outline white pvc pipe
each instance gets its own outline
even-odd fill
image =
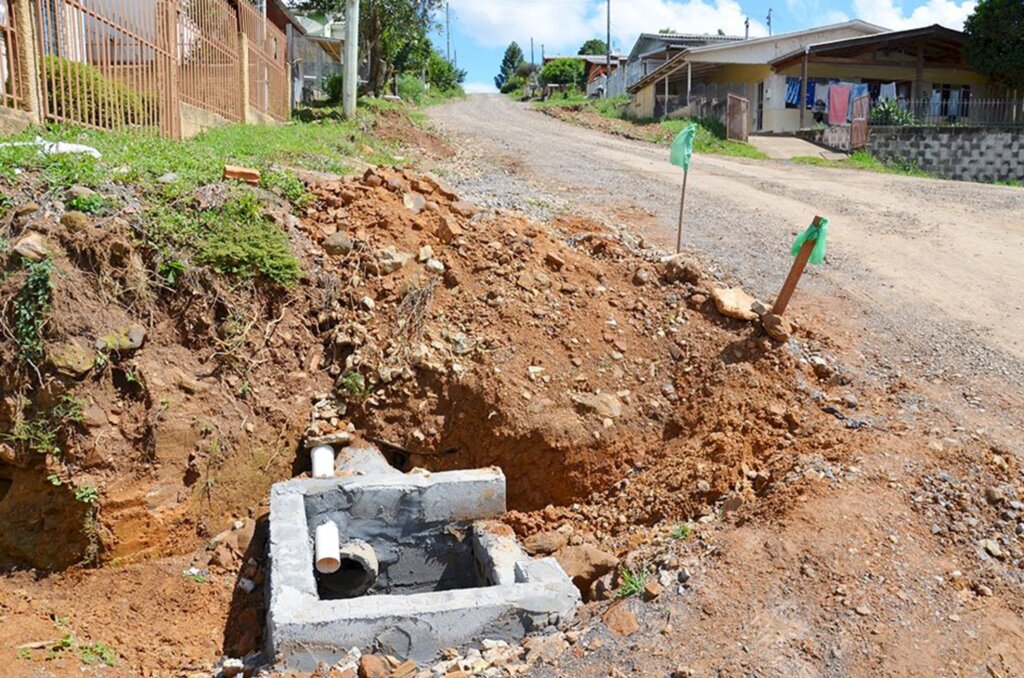
[[[315,531],[315,565],[318,572],[325,574],[330,574],[335,572],[339,569],[341,564],[340,553],[339,534],[337,526],[332,520],[318,526]]]
[[[334,477],[335,465],[334,448],[328,445],[320,445],[311,450],[312,477],[317,478],[329,478]]]

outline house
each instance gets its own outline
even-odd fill
[[[585,82],[589,83],[606,74],[609,60],[607,55],[581,55],[557,56],[543,56],[543,64],[562,59],[570,59],[579,60],[584,63],[585,73]],[[623,59],[622,55],[612,54],[610,60],[613,73],[618,68]]]
[[[629,87],[687,49],[715,44],[724,44],[743,40],[742,37],[704,34],[683,34],[671,32],[663,33],[642,33],[633,47],[627,58],[626,86]]]
[[[729,93],[749,101],[749,128],[758,132],[791,132],[829,121],[827,95],[833,83],[841,86],[835,92],[865,93],[874,99],[885,98],[903,99],[903,106],[937,92],[938,102],[983,94],[987,80],[967,69],[961,56],[964,34],[938,26],[895,32],[857,20],[828,26],[755,39],[685,48],[628,88],[633,97],[631,112],[636,117],[661,117],[675,113],[724,118],[724,103]],[[849,102],[841,110],[837,105],[831,118],[834,125],[847,123]]]
[[[288,61],[290,65],[291,95],[292,106],[324,99],[327,95],[324,89],[325,80],[330,76],[343,73],[343,64],[345,21],[337,21],[321,23],[311,18],[295,14],[282,0],[267,0],[266,14],[268,21],[283,31],[287,37]]]

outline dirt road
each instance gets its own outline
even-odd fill
[[[1024,244],[1024,189],[811,167],[784,161],[745,160],[698,154],[689,181],[684,242],[762,298],[772,298],[789,265],[788,247],[793,235],[817,213],[831,218],[829,261],[805,281],[804,292],[817,293],[826,312],[832,300],[870,318],[864,330],[895,342],[893,348],[933,378],[959,374],[1007,379],[1016,385],[1024,384],[1024,270],[1018,258]],[[639,231],[666,246],[674,246],[681,172],[667,162],[667,149],[566,124],[499,96],[482,96],[432,109],[432,119],[456,138],[501,161],[532,188],[529,201],[568,201],[575,210],[583,207]]]

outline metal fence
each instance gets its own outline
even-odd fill
[[[249,103],[257,110],[278,120],[285,120],[288,115],[288,75],[286,51],[286,36],[280,29],[266,21],[256,8],[241,1],[238,6],[239,27],[248,39],[249,83]]]
[[[172,40],[175,23],[174,6],[167,0],[143,3],[132,0],[38,0],[36,4],[43,112],[48,119],[98,128],[133,126],[155,127],[168,136],[177,136],[180,130],[176,113],[175,62]]]
[[[181,0],[178,8],[177,25],[177,40],[180,63],[179,80],[181,101],[192,106],[212,111],[230,120],[239,121],[244,119],[243,103],[239,94],[240,65],[238,51],[238,27],[234,9],[224,0]]]
[[[23,88],[19,48],[15,27],[13,9],[9,0],[0,0],[0,86],[0,105],[12,108],[17,108],[21,104]]]
[[[943,92],[933,98],[909,101],[905,100],[897,100],[895,106],[883,107],[883,102],[876,100],[872,102],[872,123],[880,125],[890,124],[900,126],[914,125],[919,126],[962,126],[979,127],[1002,126],[1024,126],[1024,99],[979,99],[957,96],[958,92],[951,93]]]

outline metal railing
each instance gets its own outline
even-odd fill
[[[179,81],[181,101],[192,106],[211,111],[229,120],[240,121],[244,119],[243,103],[239,94],[240,63],[238,52],[237,21],[234,9],[226,0],[180,0],[177,15],[177,43],[180,62]]]
[[[872,124],[881,125],[912,126],[966,126],[979,127],[1002,126],[1024,126],[1024,99],[980,99],[956,96],[949,97],[947,92],[947,98],[943,99],[939,97],[919,100],[896,100],[895,110],[882,108],[883,102],[876,100],[872,101]]]
[[[257,110],[277,120],[286,120],[289,112],[288,92],[289,84],[286,49],[286,36],[279,28],[269,23],[255,7],[245,2],[239,2],[238,7],[239,28],[248,37],[249,83],[249,103]]]
[[[18,38],[15,27],[13,8],[9,0],[0,0],[0,86],[0,106],[15,108],[19,107],[22,101],[23,93],[23,87]]]
[[[177,89],[174,85],[176,64],[173,47],[175,8],[169,0],[142,3],[135,0],[38,0],[36,4],[43,111],[48,119],[107,129],[126,126],[154,127],[170,137],[180,132],[176,108]]]

